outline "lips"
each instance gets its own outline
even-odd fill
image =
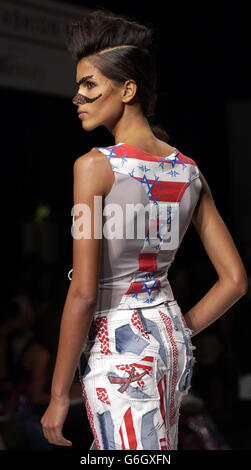
[[[84,117],[87,113],[85,112],[80,112],[79,111],[78,116],[80,119]]]

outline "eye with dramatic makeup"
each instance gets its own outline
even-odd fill
[[[79,91],[77,91],[77,92],[73,99],[72,100],[73,104],[77,104],[75,105],[87,103],[92,103],[102,96],[102,93],[100,93],[96,96],[92,97],[84,95],[83,93],[79,93]],[[76,83],[79,89],[80,86],[85,87],[88,91],[96,87],[98,85],[97,84],[89,79],[92,78],[92,75],[88,75],[90,76],[85,76],[83,77],[77,82]],[[90,94],[93,95],[93,93]]]
[[[91,89],[95,87],[96,85],[94,82],[90,81],[86,81],[86,83],[85,83],[88,89]]]
[[[88,81],[86,81],[86,82],[80,85],[78,85],[75,87],[78,89],[80,89],[80,86],[83,88],[87,88],[85,89],[90,90],[96,87],[97,86],[94,82]]]

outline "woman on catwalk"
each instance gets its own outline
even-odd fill
[[[154,113],[156,77],[152,30],[147,26],[103,10],[97,10],[70,25],[67,45],[76,63],[77,92],[73,100],[84,130],[90,131],[104,125],[114,138],[114,144],[108,147],[97,147],[76,159],[74,166],[73,258],[72,276],[63,311],[56,362],[52,382],[50,403],[41,420],[44,435],[51,443],[68,446],[73,444],[62,435],[62,429],[69,407],[69,390],[78,367],[87,412],[94,439],[91,449],[120,450],[173,450],[177,449],[179,413],[182,399],[189,391],[195,357],[191,338],[214,322],[246,293],[247,287],[246,272],[231,236],[216,208],[209,186],[194,160],[168,144],[168,140],[160,130],[151,127],[149,119]],[[218,280],[202,298],[184,316],[174,296],[167,274],[191,220],[218,275]]]

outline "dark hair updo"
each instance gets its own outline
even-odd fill
[[[149,27],[129,19],[122,15],[118,16],[109,11],[100,9],[92,12],[85,16],[80,21],[75,21],[69,24],[66,36],[66,45],[68,50],[76,63],[84,57],[91,56],[91,61],[100,71],[104,75],[119,85],[130,79],[134,80],[137,85],[137,95],[143,113],[151,122],[154,118],[154,113],[157,99],[156,88],[156,81],[155,52],[153,42],[153,32]],[[153,132],[157,137],[167,142],[169,141],[169,137],[165,130],[158,126],[150,124]]]

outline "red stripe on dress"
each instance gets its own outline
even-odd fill
[[[140,369],[145,370],[151,371],[152,370],[152,366],[139,365],[141,364],[138,363],[137,363],[133,364],[133,365]]]
[[[166,440],[167,439],[163,438],[161,439],[160,440],[161,450],[167,450],[166,441]]]
[[[132,416],[131,412],[131,408],[128,408],[128,409],[124,416],[125,425],[128,439],[129,445],[130,450],[136,450],[137,448],[137,443],[136,436],[134,428]]]
[[[117,155],[117,158],[121,158],[124,156],[127,158],[135,158],[141,160],[158,163],[161,161],[166,164],[171,163],[171,159],[170,161],[165,160],[164,157],[152,154],[147,152],[142,149],[125,144],[121,144],[123,145],[117,147],[113,146],[105,147],[109,149],[114,149],[114,151]],[[185,155],[177,149],[176,150],[178,153],[178,157],[180,161],[177,161],[175,165],[183,165],[183,163],[195,165],[195,162],[189,157]],[[126,149],[126,155],[124,154]],[[116,158],[115,156],[111,158]],[[168,158],[168,154],[166,157]]]
[[[141,364],[144,362],[148,362],[153,363],[153,357],[151,356],[147,356],[143,358],[142,358],[140,362],[136,363],[133,363],[134,366],[140,369],[147,370],[151,371],[152,369],[152,365],[147,366],[149,365]]]
[[[145,357],[140,360],[142,361],[153,362],[153,358],[154,360],[153,356],[145,356]]]
[[[124,442],[123,435],[121,427],[119,429],[119,433],[121,438],[122,448],[122,450],[125,450],[125,446]]]
[[[150,272],[157,270],[157,253],[140,253],[139,256],[139,271]]]
[[[154,162],[158,163],[162,162],[166,165],[169,165],[172,170],[172,160],[165,160],[166,157],[168,158],[168,156],[160,156],[149,153],[139,148],[133,148],[133,146],[125,144],[120,145],[122,146],[117,147],[116,145],[114,146],[103,147],[109,149],[113,149],[115,155],[111,157],[115,159],[120,159],[124,157],[129,158],[133,158],[147,162]],[[195,166],[196,164],[194,160],[181,152],[177,148],[176,150],[178,153],[178,161],[176,161],[175,166],[179,168],[179,165],[187,164]]]

